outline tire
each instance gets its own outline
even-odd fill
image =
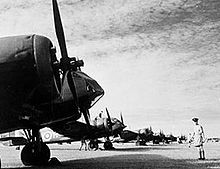
[[[146,142],[142,140],[136,142],[136,146],[145,146],[146,144]]]
[[[27,166],[30,165],[47,165],[50,158],[50,150],[46,144],[42,142],[40,145],[35,144],[37,143],[29,143],[22,149],[21,154],[21,160],[23,164]]]
[[[111,141],[106,141],[104,144],[104,149],[107,150],[112,150],[113,148],[113,143],[112,145]]]
[[[99,145],[98,144],[98,143],[93,140],[92,139],[89,143],[89,146],[90,150],[97,150]]]

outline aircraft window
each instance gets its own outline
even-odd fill
[[[86,90],[89,92],[89,91],[93,91],[93,88],[89,85],[87,84]]]
[[[87,83],[86,89],[88,92],[92,92],[95,93],[96,92],[94,88]]]

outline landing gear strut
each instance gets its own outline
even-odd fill
[[[47,165],[50,158],[50,150],[46,144],[42,142],[42,140],[40,136],[39,129],[33,129],[32,131],[32,135],[30,131],[28,133],[29,143],[25,145],[25,146],[22,150],[21,155],[21,159],[24,165]]]

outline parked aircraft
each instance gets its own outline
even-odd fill
[[[58,130],[58,126],[65,126],[73,122],[75,127],[82,125],[74,122],[83,114],[88,128],[90,128],[89,115],[89,109],[103,96],[104,91],[96,81],[80,70],[83,65],[83,60],[78,60],[74,57],[70,58],[68,55],[63,28],[59,11],[58,5],[56,0],[52,0],[55,29],[61,52],[61,59],[58,61],[55,48],[50,40],[44,36],[36,35],[25,35],[0,38],[0,93],[1,97],[0,102],[0,133],[5,133],[20,129],[24,129],[28,142],[21,151],[21,159],[24,165],[40,165],[47,164],[50,158],[50,151],[48,147],[42,140],[39,132],[41,128],[52,126]],[[75,130],[75,134],[81,134],[79,130]]]
[[[110,136],[114,136],[117,135],[123,131],[123,130],[126,126],[116,118],[111,118],[107,108],[106,109],[107,117],[103,117],[99,116],[94,119],[91,124],[90,128],[84,123],[77,121],[66,121],[66,123],[58,123],[55,125],[51,125],[50,128],[56,132],[66,137],[68,137],[74,140],[81,140],[82,138],[90,140],[90,148],[98,148],[98,143],[94,141],[98,138],[100,138],[104,137],[106,141],[104,143],[104,148],[106,149],[110,149],[114,148],[109,138]],[[76,133],[80,133],[81,134],[76,134]]]
[[[154,137],[153,132],[151,128],[150,126],[150,128],[146,128],[140,129],[136,131],[127,130],[123,130],[119,135],[119,138],[115,138],[114,141],[117,142],[124,142],[124,143],[126,142],[135,141],[136,145],[144,145],[147,143],[145,142],[153,141]]]
[[[124,142],[124,143],[133,141],[137,144],[135,145],[146,145],[147,142],[151,142],[151,140],[153,144],[165,143],[168,144],[172,142],[176,142],[177,141],[177,137],[173,136],[172,134],[168,135],[163,134],[163,132],[158,133],[154,133],[151,128],[138,129],[140,130],[134,131],[128,130],[124,130],[120,133],[119,137],[114,139],[114,142]],[[181,137],[179,140],[183,140]]]
[[[154,138],[154,142],[152,143],[157,144],[161,143],[160,142],[168,144],[173,142],[177,142],[180,143],[185,142],[186,139],[185,136],[182,135],[177,137],[172,134],[169,134],[165,135],[162,130],[158,133],[156,134],[155,134]]]
[[[117,135],[122,132],[122,131],[126,126],[120,121],[116,118],[111,118],[107,108],[106,107],[107,117],[101,117],[104,115],[100,115],[95,118],[91,123],[91,125],[89,129],[87,125],[87,124],[84,123],[79,121],[67,121],[66,123],[60,122],[62,123],[57,123],[53,126],[54,125],[50,125],[50,128],[44,128],[40,130],[41,136],[44,143],[70,143],[74,141],[80,141],[81,139],[85,139],[90,140],[89,147],[90,145],[90,149],[98,149],[98,144],[97,139],[100,138],[104,137],[106,141],[104,143],[104,148],[108,150],[113,148],[113,146],[109,138],[110,136],[114,136]],[[20,131],[15,131],[1,135],[0,141],[1,141],[6,145],[23,145],[27,144],[27,140],[25,134],[22,130],[18,130]]]
[[[137,144],[135,145],[146,145],[146,143],[152,141],[154,145],[155,144],[164,143],[169,143],[175,141],[177,141],[177,137],[175,137],[171,134],[166,136],[165,135],[162,131],[162,129],[159,133],[155,133],[153,132],[151,127],[147,128],[145,128],[134,131],[128,130],[123,130],[118,136],[120,137],[114,138],[114,142],[124,142],[124,143],[133,141]],[[122,120],[123,122],[123,119]]]

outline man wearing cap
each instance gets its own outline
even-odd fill
[[[194,126],[194,131],[192,135],[192,139],[195,147],[198,147],[199,153],[199,160],[205,160],[205,154],[204,150],[203,145],[205,138],[204,132],[203,128],[198,122],[199,119],[197,118],[193,118],[192,121],[193,121],[195,125]]]

